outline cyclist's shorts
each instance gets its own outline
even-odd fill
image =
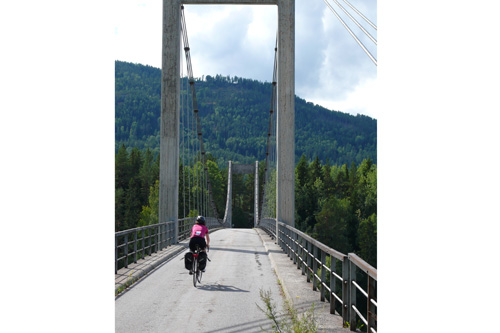
[[[189,244],[190,251],[194,252],[196,248],[196,244],[198,244],[201,250],[206,248],[206,242],[205,238],[199,237],[192,237]]]

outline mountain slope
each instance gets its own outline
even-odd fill
[[[218,75],[214,77],[209,76],[197,80],[195,84],[206,150],[221,161],[230,160],[241,163],[251,163],[265,158],[265,149],[271,93],[271,84],[237,77],[230,78]],[[323,161],[329,160],[331,164],[349,164],[354,161],[358,164],[367,157],[376,163],[377,120],[362,115],[354,116],[341,112],[329,110],[296,97],[295,108],[295,120],[296,162],[303,153],[311,160],[317,156]],[[116,150],[123,144],[128,147],[149,148],[155,152],[159,152],[159,129],[161,85],[161,70],[150,66],[115,61],[115,128]]]

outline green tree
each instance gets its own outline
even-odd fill
[[[130,179],[129,157],[124,145],[122,145],[119,150],[115,157],[115,231],[125,230],[125,211],[126,207],[125,203],[126,193]]]
[[[159,182],[158,179],[150,189],[148,201],[149,205],[141,207],[143,208],[139,216],[139,220],[138,227],[143,226],[150,225],[158,223],[159,215]]]
[[[224,213],[225,209],[226,195],[226,191],[227,183],[223,177],[222,172],[219,168],[217,164],[213,159],[207,160],[207,165],[210,182],[211,185],[213,198],[219,215],[218,218],[223,218]],[[211,207],[208,211],[211,212]]]
[[[331,168],[329,164],[328,163],[322,167],[322,175],[323,175],[322,179],[324,180],[324,191],[323,195],[327,198],[333,195],[334,193],[334,183],[331,174]]]
[[[351,209],[349,199],[345,198],[343,199],[339,199],[332,197],[326,201],[321,210],[317,215],[317,222],[314,228],[313,237],[326,245],[344,253],[349,252],[349,248],[348,239],[346,234],[348,225],[351,217],[350,212]]]
[[[322,181],[322,175],[321,164],[317,155],[315,159],[310,165],[309,168],[309,175],[310,173],[309,181],[312,183],[314,183],[319,177]]]
[[[129,158],[127,151],[123,144],[118,151],[115,157],[115,190],[120,188],[125,189],[128,185],[130,178],[130,173],[128,160]]]
[[[115,191],[115,232],[117,232],[125,229],[124,225],[125,221],[125,190],[122,188],[117,188]]]
[[[361,221],[359,228],[359,256],[371,265],[377,268],[377,219],[376,214],[372,214],[367,218]]]
[[[142,165],[139,171],[139,174],[145,189],[149,192],[150,187],[154,185],[155,181],[159,179],[159,169],[156,164],[152,153],[149,148],[148,148],[144,154],[143,161]]]
[[[305,155],[303,154],[300,159],[297,165],[295,170],[296,170],[297,183],[298,187],[302,187],[303,186],[309,181],[308,172],[308,164]]]
[[[131,178],[129,184],[127,191],[126,190],[124,205],[125,205],[124,222],[124,229],[136,228],[139,221],[139,215],[142,209],[142,204],[141,200],[142,194],[142,185],[139,178]]]

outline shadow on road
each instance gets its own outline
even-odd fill
[[[240,248],[233,248],[225,247],[227,248],[219,247],[210,247],[210,250],[225,251],[235,252],[246,253],[257,254],[264,255],[268,255],[268,252],[262,251],[249,250],[245,250]],[[270,250],[269,252],[278,253],[282,253],[283,251]]]
[[[198,287],[198,289],[209,291],[214,291],[233,292],[249,292],[248,290],[244,290],[233,286],[228,286],[219,284],[215,283],[217,284],[204,284]]]

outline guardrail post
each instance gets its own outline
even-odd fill
[[[313,291],[316,291],[317,289],[317,277],[316,279],[317,271],[317,252],[318,248],[314,245],[312,245],[313,249],[313,287]]]
[[[279,246],[284,250],[283,241],[283,237],[282,230],[281,226],[277,223],[277,229],[279,242]]]
[[[172,224],[171,227],[172,236],[171,234],[172,244],[176,244],[179,243],[179,229],[180,221],[178,221],[176,227],[176,224]],[[185,221],[183,223],[184,225],[189,222]]]
[[[177,236],[179,240],[184,237],[184,228],[185,226],[188,222],[188,220],[182,220],[184,221],[179,221],[177,224]],[[175,226],[174,227],[175,229]]]
[[[292,239],[292,232],[291,230],[287,228],[288,232],[289,250],[289,256],[291,261],[295,260],[294,259],[293,255],[294,255],[293,245],[294,246]]]
[[[172,244],[170,239],[171,237],[171,230],[170,225],[168,222],[164,224],[163,229],[163,244],[162,249],[167,247]]]
[[[134,263],[137,263],[137,230],[135,230],[134,235]]]
[[[310,273],[309,269],[311,269],[311,243],[307,240],[306,239],[307,247],[307,282],[310,282]]]
[[[281,242],[282,246],[281,246],[283,251],[287,254],[288,254],[287,247],[286,233],[286,229],[282,226],[280,225]]]
[[[161,224],[158,224],[155,228],[157,241],[156,242],[156,249],[155,253],[159,251],[160,251],[161,234],[160,230],[161,228]]]
[[[162,234],[163,242],[161,248],[162,250],[168,246],[170,230],[170,226],[167,221],[164,225],[163,223],[163,236]]]
[[[352,331],[356,331],[356,313],[353,308],[353,306],[356,306],[356,286],[354,286],[352,282],[356,280],[356,265],[349,260],[349,267],[350,265],[349,274],[349,285],[350,291],[349,304],[350,320],[349,318],[350,330]]]
[[[175,224],[172,224],[171,231],[172,229],[172,237],[170,238],[171,240],[170,244],[174,245],[175,243],[176,245],[175,240]],[[177,226],[179,226],[180,221],[177,221]],[[178,239],[177,242],[179,242]]]
[[[148,228],[148,245],[149,243],[148,250],[148,254],[151,255],[151,251],[152,251],[151,247],[152,247],[151,241],[153,232],[152,233],[152,228]]]
[[[307,240],[301,237],[301,248],[302,258],[301,262],[302,268],[302,275],[305,275],[306,271],[306,263],[307,257],[306,259],[307,253],[306,248],[307,244]]]
[[[118,236],[115,235],[115,274],[117,274],[118,268]]]
[[[344,323],[344,325],[349,322],[350,304],[349,298],[350,296],[350,287],[349,268],[350,270],[348,256],[344,256],[342,263],[342,276],[343,280],[342,287],[342,316]]]
[[[125,262],[125,266],[123,267],[128,268],[128,234],[125,234],[125,243],[124,252]]]
[[[372,328],[376,330],[376,319],[375,306],[371,301],[372,299],[375,300],[375,279],[373,279],[368,273],[368,279],[367,294],[368,294],[367,301],[367,332],[370,332],[370,328]]]
[[[168,228],[168,222],[164,223],[162,223],[160,227],[161,235],[161,246],[160,250],[162,250],[167,246]]]
[[[172,245],[172,228],[168,222],[165,225],[165,247],[170,247],[168,246]],[[179,222],[176,223],[179,224]]]
[[[284,251],[287,255],[288,257],[288,243],[287,234],[287,230],[285,226],[282,226],[283,244],[283,249]]]
[[[176,244],[175,228],[175,224],[172,224],[171,227],[171,243],[172,245]],[[179,226],[180,222],[179,220],[177,223],[177,226]],[[177,244],[179,241],[177,237],[177,239]]]
[[[336,263],[337,259],[334,257],[330,255],[331,267],[330,266],[331,271],[330,276],[330,291],[331,289],[330,296],[330,314],[335,314],[336,298],[334,295],[336,294],[336,278],[334,274],[336,267]]]
[[[298,260],[297,255],[298,257],[297,235],[294,231],[291,231],[292,242],[293,252],[294,256],[293,257],[293,259],[294,264],[295,266]]]
[[[324,284],[326,283],[325,275],[326,269],[325,267],[326,263],[326,255],[324,251],[322,249],[321,252],[321,277],[320,294],[320,298],[323,303],[325,300],[325,288]]]
[[[173,245],[179,242],[179,228],[178,228],[181,223],[179,220],[177,223],[177,232],[176,229],[176,225],[174,224],[173,224],[170,226],[171,230],[171,244]],[[185,221],[182,223],[184,225],[189,222]],[[176,237],[176,232],[177,234],[177,240]]]
[[[276,242],[274,243],[278,244],[279,247],[279,228],[277,223],[274,224],[276,238]],[[271,223],[271,227],[272,229],[272,225]],[[267,223],[269,223],[268,221]]]
[[[288,255],[291,261],[292,259],[293,261],[292,252],[292,247],[291,236],[291,232],[285,225],[285,227],[287,234],[287,242],[288,246],[287,247],[288,251]]]
[[[141,254],[141,259],[144,259],[145,257],[145,229],[141,229],[141,241],[142,245],[141,250],[142,256]]]

